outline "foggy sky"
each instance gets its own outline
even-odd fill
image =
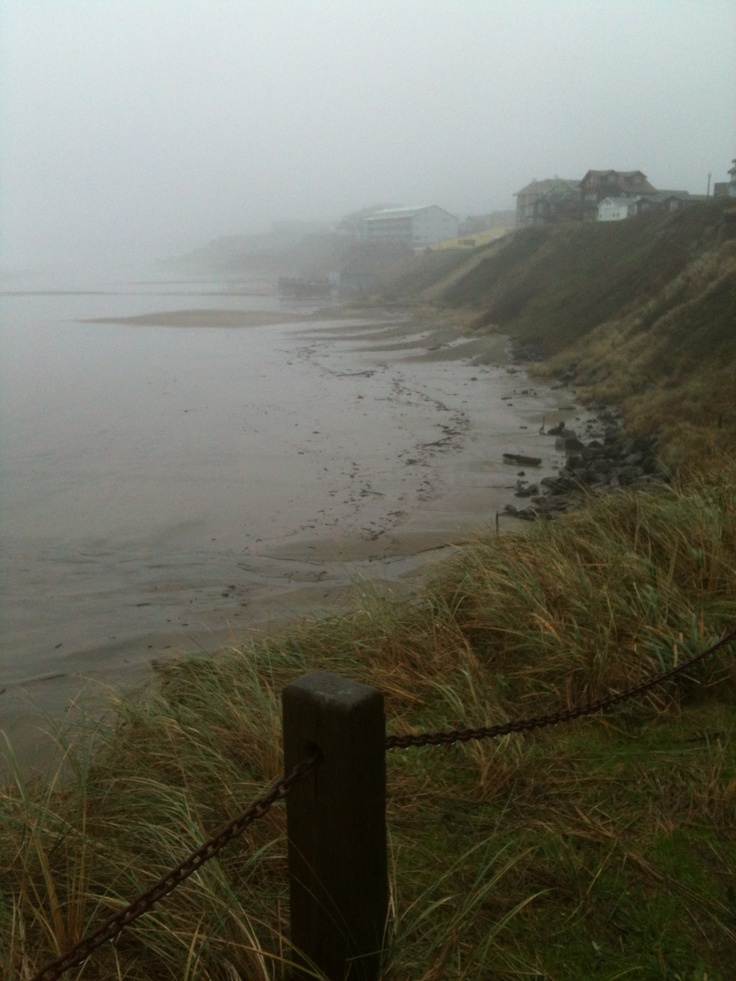
[[[531,180],[557,175],[580,179],[589,168],[641,169],[655,186],[705,193],[709,173],[722,182],[736,152],[736,5],[730,0],[197,0],[2,0],[0,7],[0,265],[9,266],[65,259],[157,257],[187,251],[218,236],[263,230],[275,219],[338,219],[344,213],[379,202],[439,205],[461,216],[515,207],[514,193]]]

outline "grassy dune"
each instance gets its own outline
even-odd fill
[[[85,926],[120,907],[250,801],[280,770],[279,692],[286,682],[318,666],[376,685],[386,693],[390,732],[491,723],[555,708],[622,687],[711,642],[736,619],[736,468],[719,478],[656,494],[621,494],[603,499],[561,522],[534,525],[524,536],[488,535],[440,567],[413,601],[380,597],[366,584],[350,617],[306,621],[211,659],[184,659],[161,667],[158,685],[137,702],[120,700],[116,725],[89,732],[76,748],[69,746],[55,780],[6,787],[0,805],[0,962],[5,977],[24,978],[80,936]],[[729,978],[736,948],[736,741],[736,661],[732,650],[610,716],[492,742],[389,753],[391,906],[385,979],[498,979]],[[278,807],[137,924],[90,957],[83,978],[284,978],[288,925],[283,808]]]
[[[518,233],[478,264],[468,261],[468,275],[455,278],[441,296],[442,302],[452,307],[471,306],[478,309],[480,322],[513,332],[520,339],[533,343],[547,356],[563,350],[601,324],[615,320],[653,301],[662,301],[661,313],[678,302],[669,287],[692,263],[718,251],[736,239],[736,225],[730,212],[734,205],[725,199],[671,214],[651,213],[628,221],[527,228]]]
[[[302,621],[214,657],[183,659],[160,666],[156,684],[136,699],[118,698],[113,721],[59,736],[63,756],[55,773],[42,781],[17,780],[0,793],[0,978],[27,979],[92,925],[124,905],[252,800],[281,769],[279,695],[285,683],[318,666],[375,685],[386,693],[390,732],[489,724],[566,707],[624,687],[708,645],[736,624],[736,506],[734,225],[715,205],[669,218],[516,235],[492,256],[474,255],[466,269],[443,267],[445,303],[459,304],[479,324],[496,324],[555,358],[539,367],[550,372],[576,365],[584,396],[622,401],[630,427],[660,430],[675,478],[671,486],[591,498],[588,506],[551,523],[537,522],[519,534],[488,534],[437,567],[412,599],[390,597],[358,583],[354,611],[347,616]],[[736,652],[733,645],[685,675],[604,717],[474,744],[388,753],[391,909],[386,929],[385,981],[499,981],[730,980],[736,956]],[[216,981],[288,977],[288,919],[283,807],[279,806],[71,977]],[[414,270],[412,289],[432,278]]]
[[[438,297],[445,306],[475,314],[477,327],[513,334],[521,349],[545,356],[537,372],[550,378],[576,366],[575,388],[584,401],[616,402],[624,408],[629,431],[660,433],[664,460],[672,466],[718,466],[724,453],[730,458],[736,451],[736,210],[729,198],[670,214],[651,213],[629,221],[525,229],[496,251],[467,261],[466,273],[458,272]]]

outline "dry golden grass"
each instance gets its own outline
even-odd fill
[[[212,658],[184,659],[160,667],[157,687],[139,701],[119,700],[116,725],[86,733],[46,782],[8,786],[0,797],[0,975],[21,981],[146,887],[254,798],[281,769],[279,693],[285,683],[318,666],[375,685],[386,693],[391,732],[489,724],[566,705],[628,684],[707,644],[736,622],[736,476],[732,469],[720,479],[647,494],[614,494],[559,522],[533,525],[525,535],[487,535],[438,568],[417,598],[392,600],[364,583],[352,615],[305,621]],[[391,912],[384,979],[581,979],[702,977],[725,981],[736,935],[736,912],[728,893],[736,865],[736,755],[734,739],[736,675],[731,651],[607,718],[490,742],[389,753]],[[83,978],[277,979],[288,975],[288,914],[283,809],[277,806],[220,856],[88,961]]]

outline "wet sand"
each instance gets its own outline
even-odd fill
[[[290,313],[282,310],[252,310],[203,309],[196,308],[183,310],[158,311],[127,317],[113,317],[83,318],[82,323],[110,324],[132,326],[186,328],[243,328],[302,323],[307,319],[324,320],[328,317],[334,317],[344,321],[347,315],[345,311],[338,312],[337,308],[330,311],[321,311],[305,317],[303,312]]]
[[[20,558],[12,589],[26,644],[36,635],[39,658],[17,661],[10,683],[0,687],[0,725],[9,734],[24,767],[47,759],[49,720],[61,719],[83,699],[87,711],[98,712],[110,688],[129,690],[151,679],[151,662],[179,652],[210,653],[293,616],[328,614],[349,608],[359,581],[367,578],[394,592],[411,593],[427,566],[496,521],[503,530],[517,524],[499,513],[513,498],[517,469],[502,462],[505,451],[542,457],[534,479],[556,472],[562,462],[553,441],[539,433],[540,426],[581,413],[564,393],[539,388],[508,360],[506,338],[468,335],[439,314],[420,323],[390,314],[331,322],[323,315],[312,326],[304,315],[254,311],[182,310],[94,321],[136,326],[223,327],[302,323],[283,336],[289,365],[298,366],[312,393],[274,444],[259,444],[258,472],[249,474],[246,516],[228,510],[164,527],[150,519],[148,533],[133,546],[122,536],[84,540],[74,556],[63,556],[71,572],[60,583],[44,584],[45,571],[61,560],[58,550]],[[53,624],[40,622],[28,597],[33,589],[56,590]],[[214,457],[203,489],[205,498],[214,490],[223,458]],[[263,413],[282,403],[260,402]]]

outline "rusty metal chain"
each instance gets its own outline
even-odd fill
[[[177,866],[162,877],[152,886],[127,906],[111,916],[94,931],[79,941],[62,956],[47,964],[31,981],[56,981],[68,970],[79,965],[96,949],[109,940],[113,940],[123,929],[148,911],[161,899],[166,896],[208,861],[217,855],[223,847],[241,834],[251,823],[265,815],[275,802],[285,797],[295,783],[309,775],[319,764],[322,755],[318,751],[294,768],[289,775],[278,778],[267,791],[238,816],[229,822],[214,836],[205,842]]]
[[[386,737],[386,750],[397,748],[402,749],[416,746],[441,745],[498,737],[512,733],[529,731],[573,721],[586,716],[609,710],[615,705],[642,694],[683,672],[719,649],[736,641],[736,629],[708,648],[691,656],[677,665],[647,679],[618,693],[612,693],[589,703],[549,714],[514,720],[492,726],[449,730],[430,733],[426,732]]]

